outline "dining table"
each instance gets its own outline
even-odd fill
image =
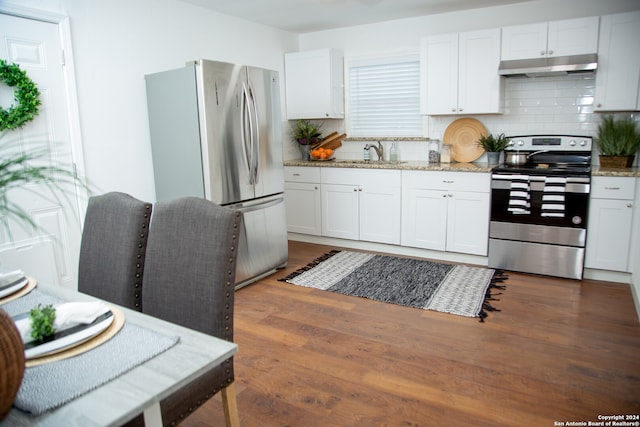
[[[147,427],[163,426],[160,403],[163,399],[177,392],[190,383],[214,369],[237,352],[238,348],[236,344],[105,301],[110,306],[121,312],[131,340],[139,346],[145,341],[137,342],[135,333],[157,334],[172,341],[160,352],[102,384],[85,392],[61,405],[35,415],[14,406],[4,420],[0,421],[0,426],[83,426],[120,426],[142,413]],[[37,284],[35,292],[63,301],[76,302],[101,301],[91,296],[60,286]],[[96,355],[117,365],[121,354],[108,354],[110,346],[103,344],[91,350]],[[72,371],[77,359],[70,357],[63,362],[53,361],[48,368],[52,374],[56,372],[56,363]],[[51,392],[50,387],[36,387],[34,393],[42,393],[42,397]],[[21,387],[25,385],[25,380],[33,368],[27,366]],[[48,375],[48,371],[43,369],[41,375]],[[116,339],[124,329],[111,338]],[[136,345],[131,345],[131,351],[135,351]]]

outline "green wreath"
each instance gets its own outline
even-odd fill
[[[17,104],[5,109],[0,105],[0,131],[15,129],[21,127],[27,122],[33,120],[38,113],[38,107],[41,103],[39,97],[40,93],[34,82],[28,77],[25,71],[21,70],[17,64],[9,64],[4,60],[0,59],[0,81],[8,86],[17,88],[14,92],[14,98]]]

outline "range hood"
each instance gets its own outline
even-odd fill
[[[597,54],[587,54],[558,57],[550,57],[520,60],[509,60],[500,62],[499,70],[499,74],[506,77],[510,77],[525,76],[530,77],[556,75],[563,75],[571,73],[577,73],[594,72],[597,68]]]

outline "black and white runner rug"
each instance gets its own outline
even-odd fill
[[[331,251],[288,276],[279,280],[296,285],[314,288],[367,298],[378,301],[423,309],[432,310],[469,317],[479,317],[482,322],[489,311],[498,311],[488,302],[496,301],[492,289],[505,289],[504,285],[497,285],[507,279],[502,272],[487,268],[440,263],[422,260],[348,251]]]

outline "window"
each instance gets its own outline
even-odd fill
[[[386,58],[350,61],[348,71],[349,86],[348,93],[349,110],[348,133],[352,136],[420,136],[424,135],[423,124],[423,118],[419,112],[420,81],[419,60],[418,55],[406,55]]]

